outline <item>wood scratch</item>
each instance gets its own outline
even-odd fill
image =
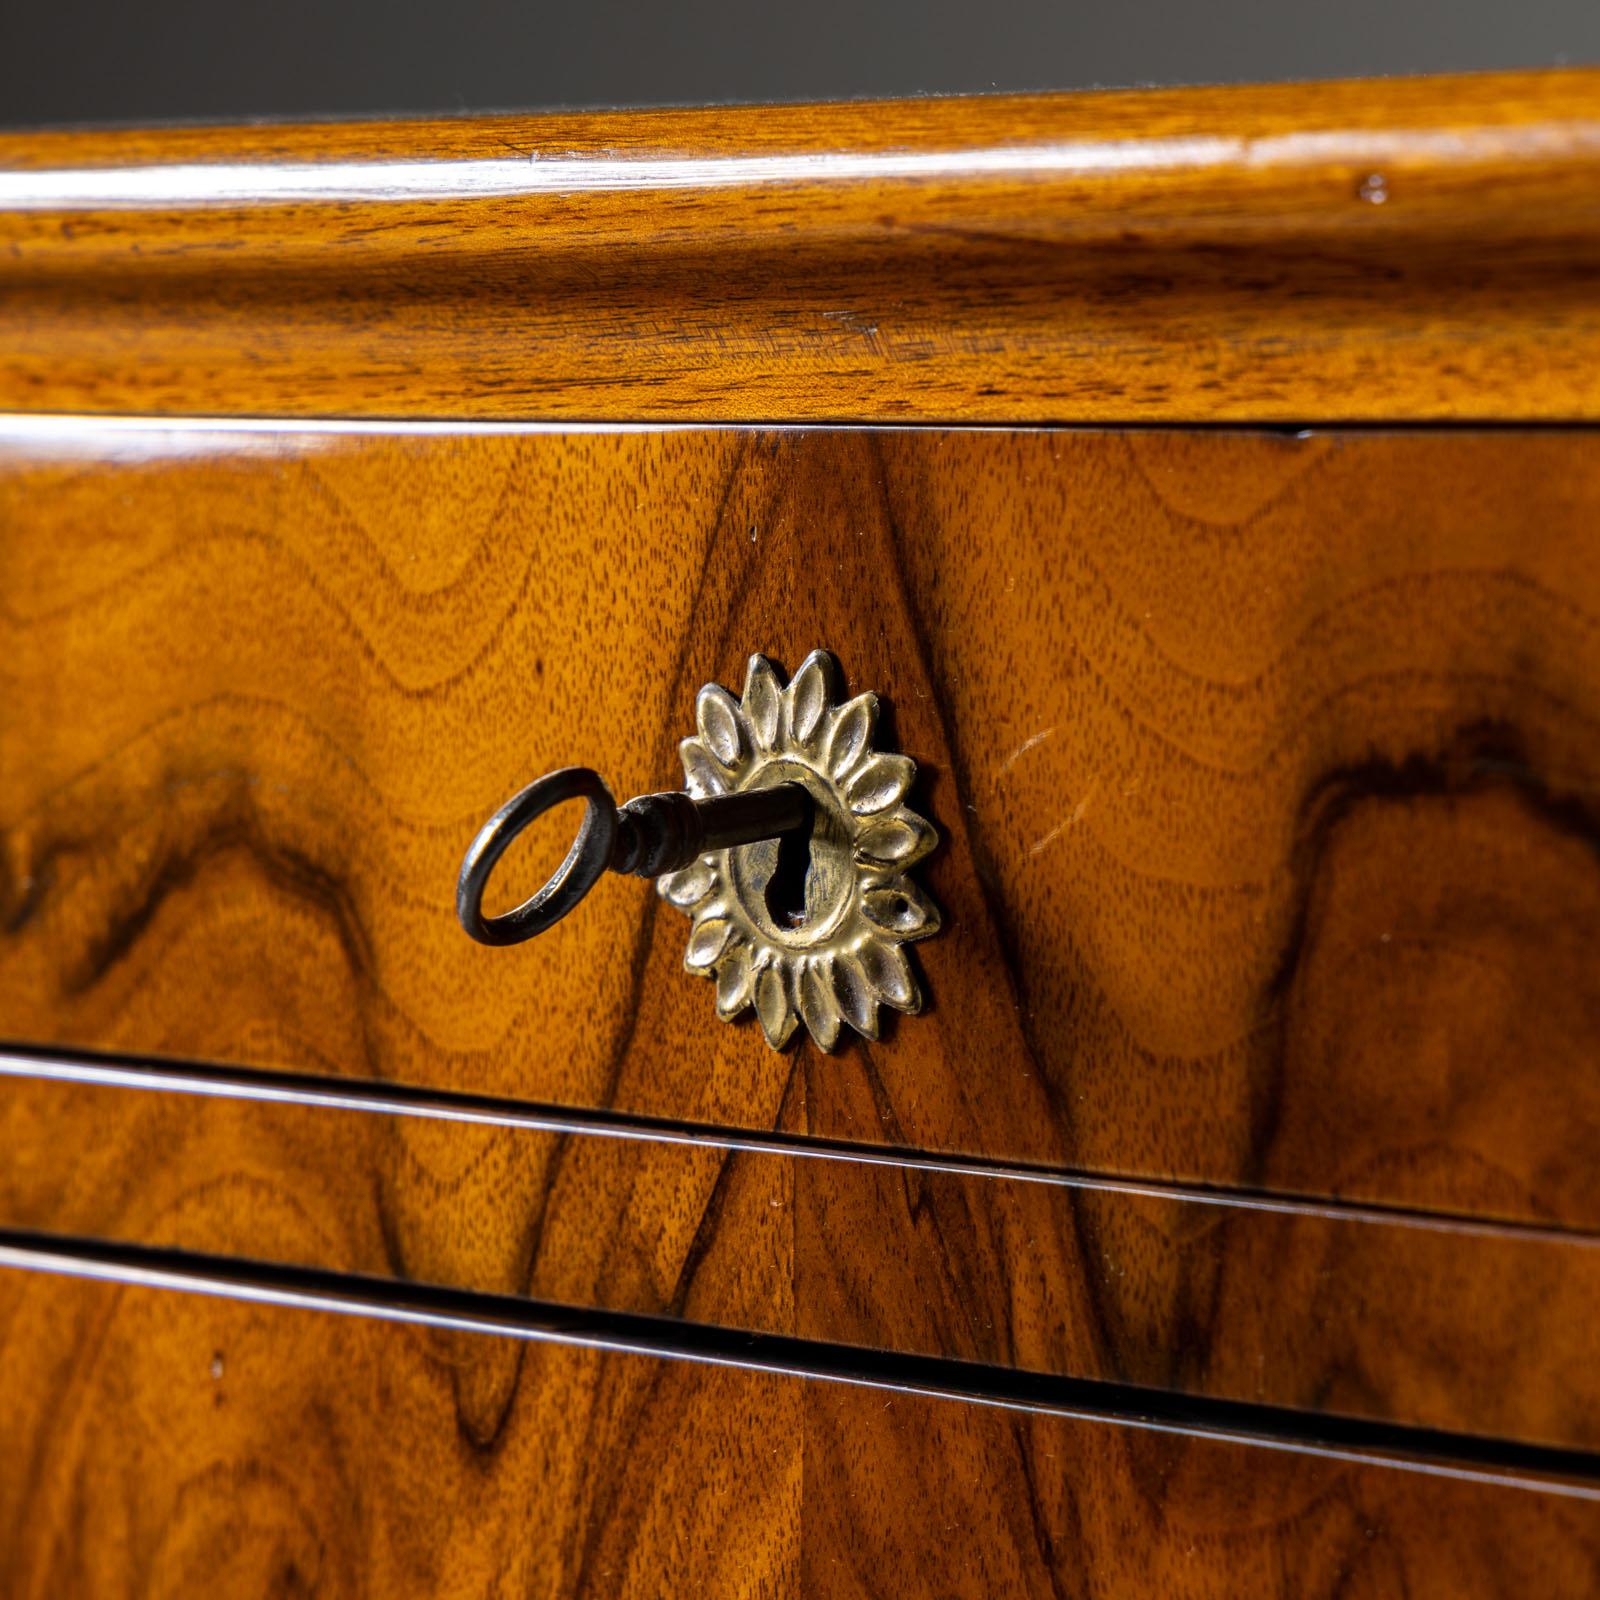
[[[1014,764],[1029,751],[1053,735],[1057,730],[1057,724],[1029,737],[1007,756],[996,771],[991,788],[997,790],[1001,781]]]
[[[1029,846],[1029,855],[1038,855],[1067,829],[1076,825],[1082,820],[1098,791],[1100,780],[1095,780],[1084,793],[1067,817],[1035,842]]]

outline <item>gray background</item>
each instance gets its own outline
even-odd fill
[[[1290,0],[1001,0],[694,0],[650,5],[616,0],[469,0],[425,5],[414,0],[282,0],[271,7],[213,0],[0,0],[0,125],[706,103],[1158,83],[1179,84],[1600,62],[1600,0],[1355,0],[1311,5]]]

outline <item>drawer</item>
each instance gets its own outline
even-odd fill
[[[1600,449],[1587,431],[776,430],[183,423],[14,418],[0,426],[6,697],[0,740],[6,934],[0,941],[0,1031],[18,1040],[268,1067],[1101,1172],[1592,1227],[1600,1087],[1591,1068],[1600,986],[1590,947],[1600,913],[1594,822],[1600,658],[1593,622]],[[688,923],[640,883],[611,876],[559,928],[511,951],[471,944],[451,908],[464,845],[498,802],[538,774],[576,761],[601,770],[620,796],[671,786],[702,683],[739,684],[752,651],[792,669],[818,645],[836,653],[850,692],[875,688],[944,843],[923,870],[944,930],[917,947],[928,1009],[826,1055],[806,1042],[774,1055],[755,1026],[719,1022],[708,984],[682,971]],[[559,813],[506,871],[533,881],[568,818]]]

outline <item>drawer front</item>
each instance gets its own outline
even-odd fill
[[[0,425],[4,595],[0,1032],[14,1039],[270,1067],[1081,1169],[1591,1227],[1597,1217],[1589,1163],[1599,1131],[1596,829],[1600,643],[1594,624],[1600,449],[1586,431],[1388,433],[463,428],[17,420]],[[871,1043],[772,1054],[754,1026],[718,1022],[708,985],[681,970],[688,924],[641,883],[612,876],[558,929],[512,951],[472,945],[451,909],[462,850],[488,811],[536,774],[576,761],[599,768],[620,795],[671,786],[701,683],[739,684],[747,655],[762,650],[791,670],[818,645],[836,653],[852,690],[877,689],[944,843],[924,869],[945,930],[917,948],[930,1006]],[[554,853],[559,813],[535,844]]]

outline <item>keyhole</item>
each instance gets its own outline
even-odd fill
[[[810,828],[802,828],[780,835],[776,865],[765,887],[765,905],[775,926],[792,929],[804,926],[807,916],[807,883],[811,868],[811,852],[812,832]]]

